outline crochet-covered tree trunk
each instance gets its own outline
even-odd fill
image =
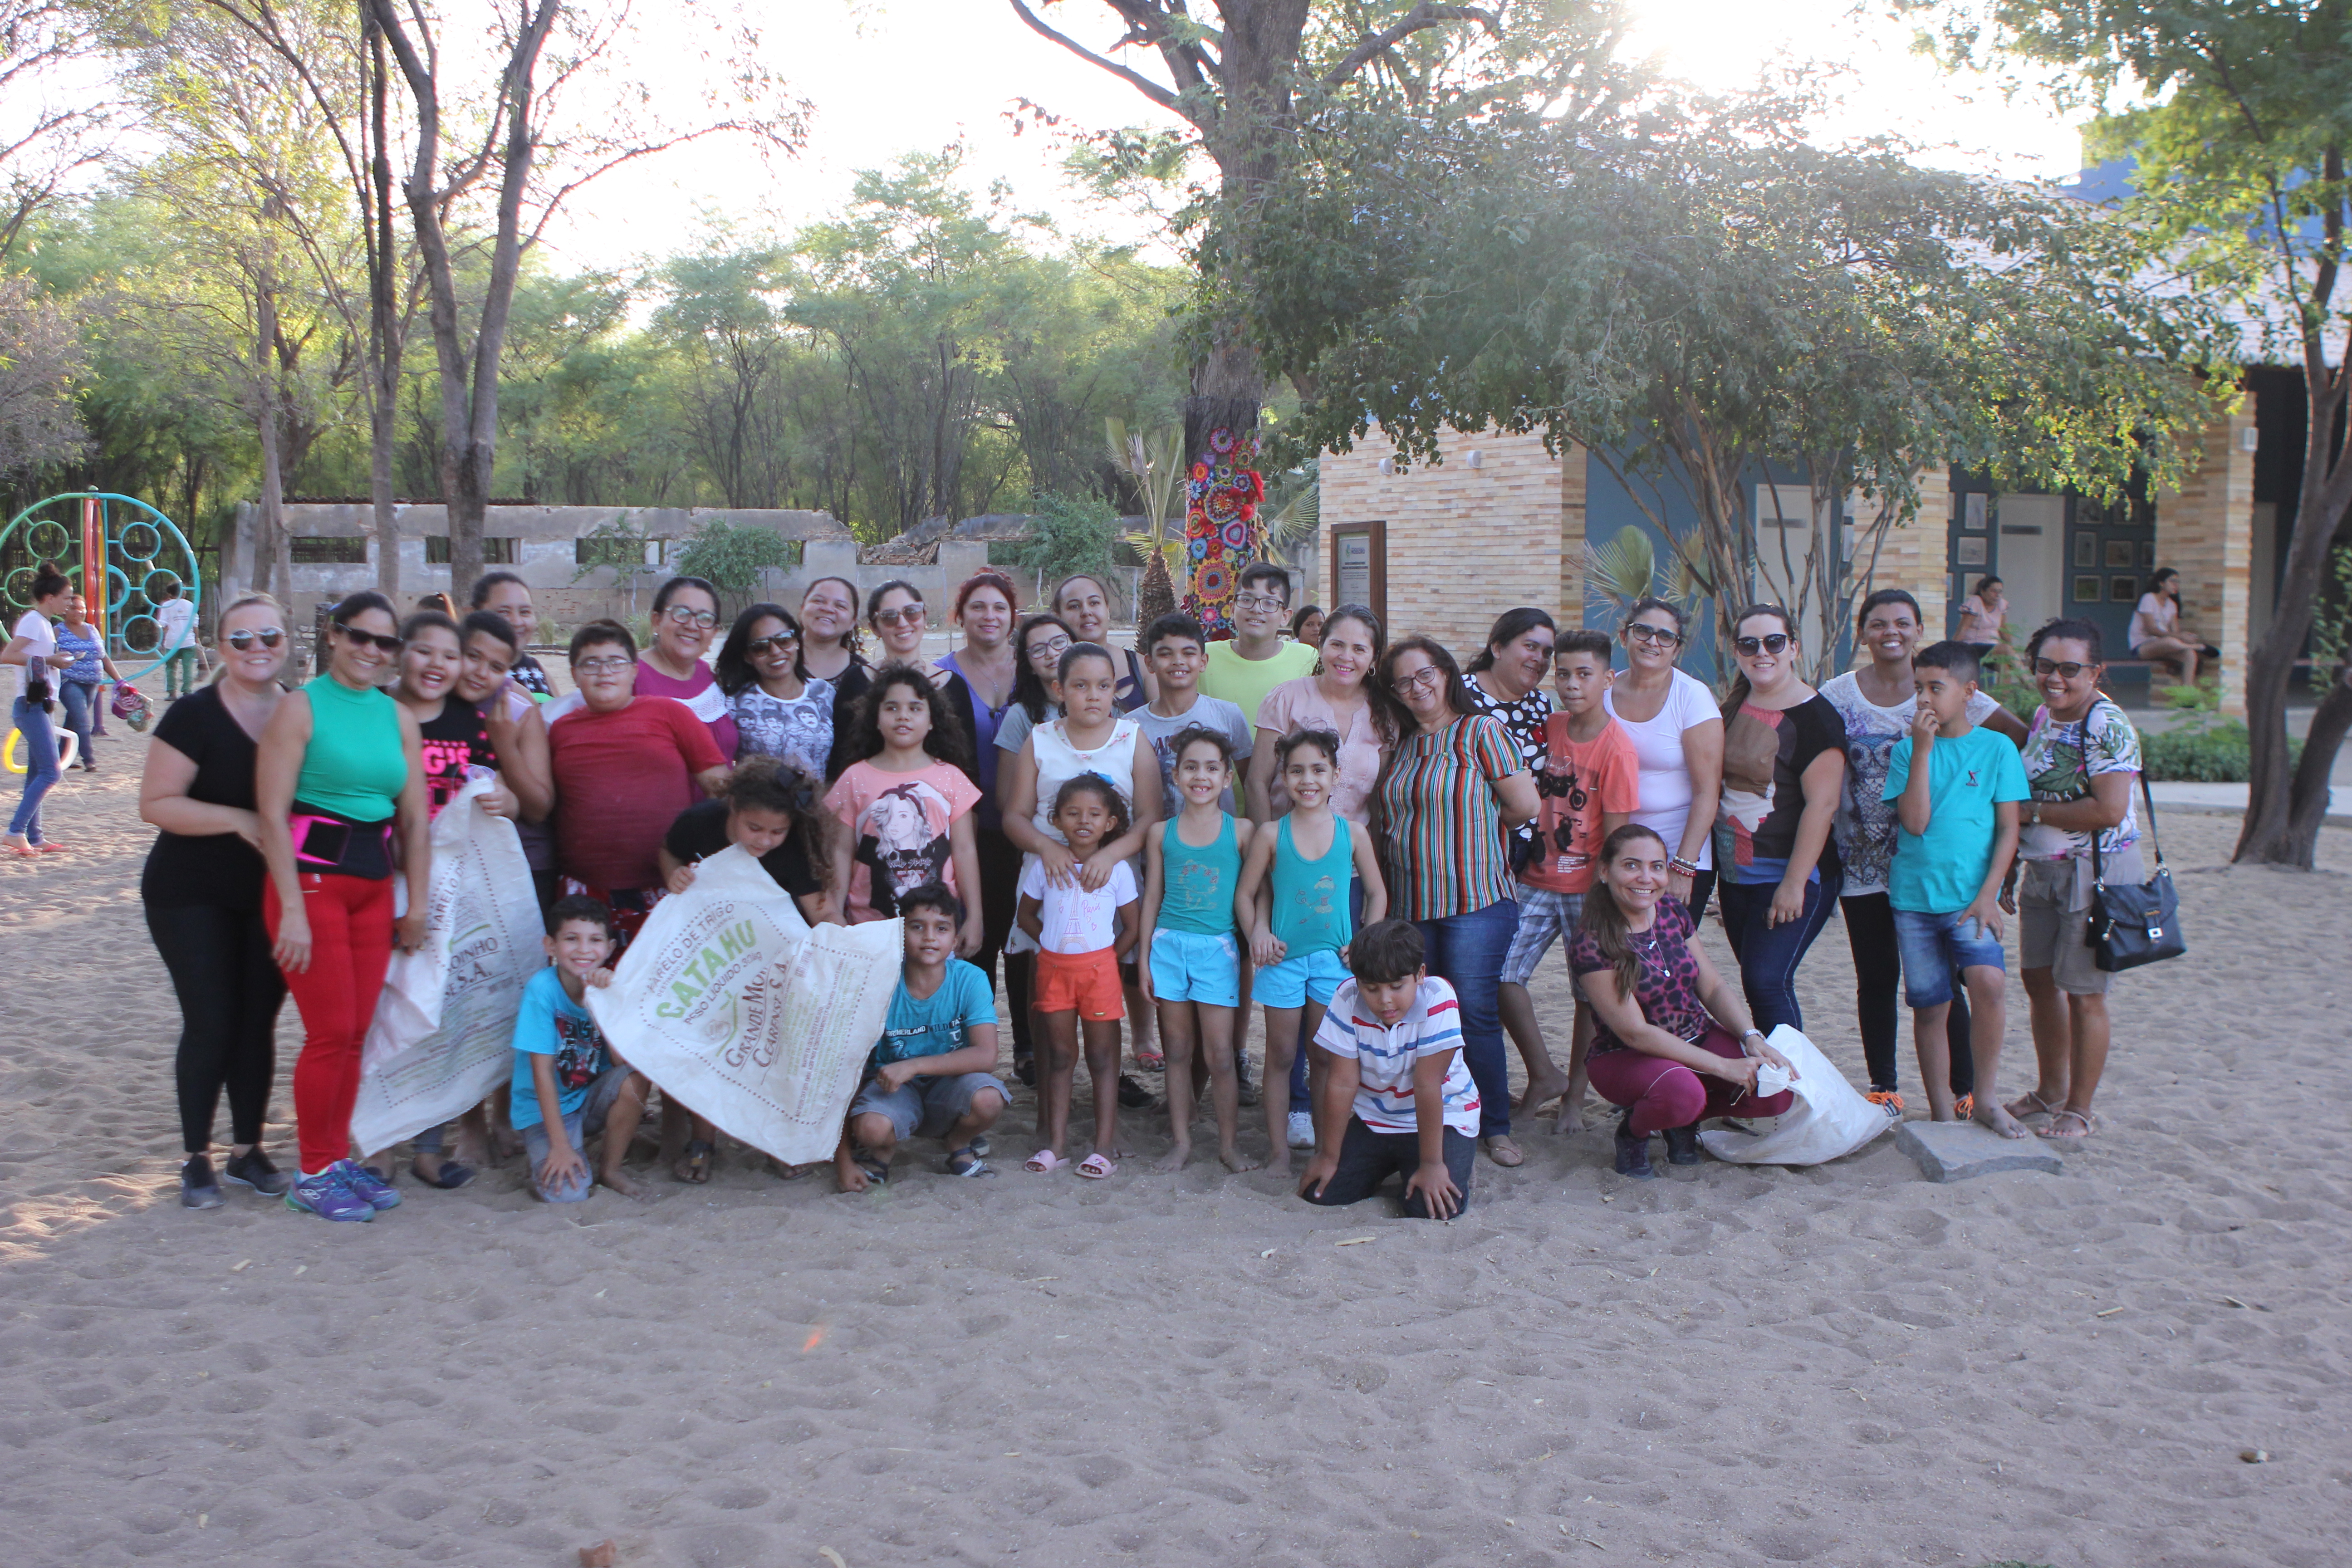
[[[1139,586],[1136,604],[1137,626],[1139,632],[1161,616],[1172,613],[1176,606],[1172,583],[1167,566],[1164,553],[1156,550],[1151,552]]]

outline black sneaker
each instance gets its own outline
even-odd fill
[[[1118,1083],[1117,1097],[1119,1104],[1126,1109],[1141,1109],[1154,1104],[1154,1099],[1147,1089],[1127,1074],[1120,1074]]]
[[[1654,1179],[1656,1174],[1649,1160],[1647,1150],[1648,1135],[1635,1133],[1631,1130],[1629,1110],[1621,1120],[1615,1134],[1615,1173],[1637,1180]]]
[[[1699,1164],[1702,1158],[1696,1122],[1683,1127],[1667,1129],[1664,1131],[1669,1163],[1679,1166]]]
[[[207,1155],[196,1154],[187,1159],[180,1173],[181,1201],[184,1207],[191,1209],[209,1209],[220,1206],[225,1202]]]
[[[223,1176],[228,1182],[249,1188],[263,1194],[274,1196],[285,1194],[290,1184],[290,1178],[278,1169],[257,1147],[241,1155],[233,1155],[223,1169]]]
[[[1015,1076],[1023,1085],[1034,1088],[1036,1082],[1036,1068],[1034,1055],[1016,1056],[1014,1066]]]

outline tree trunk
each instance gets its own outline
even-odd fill
[[[393,188],[388,105],[389,73],[383,36],[371,7],[361,5],[369,111],[366,131],[369,152],[367,176],[372,210],[367,212],[370,322],[367,371],[370,377],[371,452],[370,487],[379,590],[397,602],[401,574],[395,512],[394,465],[397,441],[398,392],[405,334],[397,304],[398,252],[394,233]]]
[[[262,468],[260,502],[256,529],[253,568],[256,589],[275,594],[283,601],[290,599],[290,572],[288,580],[277,580],[274,568],[283,552],[278,542],[283,531],[283,473],[275,368],[270,358],[278,329],[278,313],[273,289],[265,279],[257,294],[257,387],[259,405],[257,423]]]
[[[1136,620],[1139,630],[1149,627],[1153,621],[1176,610],[1176,599],[1164,552],[1155,548],[1142,575],[1136,599]]]
[[[2314,713],[2304,750],[2292,784],[2289,838],[2300,856],[2295,863],[2307,868],[2315,864],[2317,836],[2328,812],[2333,763],[2348,731],[2352,731],[2352,664],[2336,671],[2331,685]]]

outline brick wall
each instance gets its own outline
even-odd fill
[[[1580,625],[1586,454],[1572,447],[1561,460],[1545,452],[1541,436],[1456,435],[1445,443],[1445,463],[1383,476],[1378,465],[1391,450],[1375,431],[1351,453],[1325,453],[1320,467],[1321,514],[1325,531],[1356,522],[1385,522],[1388,623],[1391,637],[1418,633],[1435,637],[1466,664],[1498,613],[1518,604],[1538,604],[1567,625]]]
[[[1874,501],[1857,497],[1852,505],[1857,526],[1854,604],[1858,605],[1869,593],[1885,588],[1905,588],[1918,601],[1927,641],[1941,640],[1951,622],[1948,557],[1953,503],[1948,470],[1937,468],[1918,475],[1919,502],[1914,516],[1889,528],[1878,548],[1874,570],[1870,559],[1866,526],[1876,514]],[[1869,662],[1868,650],[1858,644],[1852,650],[1852,667]]]
[[[2156,501],[2158,563],[2181,573],[2182,621],[2207,643],[2221,648],[2221,711],[2243,715],[2251,586],[2254,455],[2242,448],[2242,433],[2254,428],[2254,400],[2249,392],[2234,413],[2208,426],[2189,445],[2194,469],[2179,490],[2160,493]]]

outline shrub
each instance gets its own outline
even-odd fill
[[[2251,735],[2243,721],[2231,721],[2201,725],[2187,725],[2159,733],[2141,734],[2143,763],[2149,780],[2158,782],[2242,783],[2249,781]],[[2301,753],[2301,742],[2290,741],[2290,768]]]

